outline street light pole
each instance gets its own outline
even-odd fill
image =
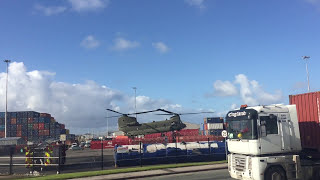
[[[135,93],[135,113],[137,113],[136,109],[136,89],[138,88],[135,87],[131,87],[134,89]],[[137,114],[136,115],[136,120],[137,118]]]
[[[309,56],[305,56],[301,57],[304,58],[302,59],[306,61],[306,68],[307,76],[308,88],[308,92],[310,92],[310,88],[309,79],[308,64],[309,63],[307,63],[309,58],[311,57]]]
[[[6,82],[6,100],[5,115],[5,138],[7,138],[7,96],[8,82],[8,64],[12,61],[8,60],[4,60],[4,61],[7,65],[7,69]]]
[[[108,126],[108,110],[107,112],[107,139],[109,135]]]

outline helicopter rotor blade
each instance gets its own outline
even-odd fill
[[[196,112],[192,113],[175,113],[161,114],[155,114],[158,115],[187,115],[198,114],[211,113],[215,113],[213,112]]]
[[[161,111],[165,112],[169,114],[178,114],[167,110],[161,109],[158,110]]]
[[[110,118],[119,117],[123,115],[118,115],[116,116],[109,116],[104,118]]]
[[[197,112],[193,113],[179,113],[179,115],[185,115],[198,114],[212,113],[215,113],[213,112]]]
[[[117,113],[123,115],[124,115],[124,114],[111,109],[106,109],[106,110]]]
[[[141,112],[126,114],[128,115],[132,115],[141,114],[155,112],[160,110],[158,109],[154,110],[153,110]]]

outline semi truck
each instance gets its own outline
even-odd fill
[[[226,116],[226,120],[228,127],[227,141],[229,154],[228,155],[228,170],[231,177],[235,179],[266,180],[281,180],[290,179],[313,180],[320,180],[320,126],[319,122],[320,118],[320,92],[314,92],[289,96],[289,105],[276,104],[265,106],[258,106],[250,107],[243,105],[238,109],[228,112]]]

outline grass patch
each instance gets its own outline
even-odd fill
[[[172,168],[183,167],[193,166],[206,165],[216,164],[225,163],[228,161],[224,160],[222,161],[204,162],[184,163],[176,164],[156,165],[141,167],[123,168],[107,170],[93,171],[84,172],[72,173],[61,174],[55,175],[51,175],[36,177],[25,178],[25,179],[32,180],[32,179],[39,180],[55,180],[76,178],[85,177],[95,176],[112,174],[123,173],[133,172],[144,171],[160,169]]]

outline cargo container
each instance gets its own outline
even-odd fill
[[[252,179],[256,180],[283,179],[320,179],[320,130],[319,126],[320,112],[320,92],[307,93],[289,96],[290,105],[280,105],[258,106],[251,107],[243,106],[239,109],[228,112],[226,116],[228,124],[228,149],[230,153],[228,156],[228,169],[231,177],[238,179]]]
[[[209,117],[205,118],[205,123],[223,123],[224,121],[222,117]]]
[[[224,129],[224,124],[222,123],[207,123],[208,128],[207,126],[208,131],[209,130],[214,129]]]
[[[320,91],[318,92],[308,93],[304,94],[292,95],[289,96],[289,100],[290,104],[295,104],[296,106],[298,116],[300,133],[301,135],[301,142],[302,148],[313,149],[314,149],[320,152],[320,126],[319,122],[320,118]]]
[[[37,140],[45,140],[48,138],[54,138],[58,139],[61,133],[65,133],[69,134],[65,128],[64,124],[59,124],[50,114],[46,113],[40,113],[32,111],[21,111],[17,112],[8,112],[7,117],[7,137],[14,137],[18,136],[24,138],[22,139],[30,141]],[[5,121],[5,117],[4,119],[5,113],[0,111],[0,133],[4,138]]]

